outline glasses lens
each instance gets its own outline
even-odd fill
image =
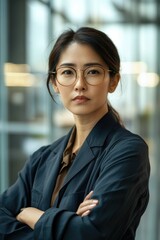
[[[76,78],[76,74],[75,70],[69,67],[62,67],[57,70],[57,74],[56,76],[57,80],[61,85],[68,86],[74,83],[74,82]]]
[[[104,69],[98,66],[93,66],[91,67],[90,67],[86,69],[85,70],[84,75],[87,83],[91,85],[97,85],[101,83],[103,81],[105,73]]]

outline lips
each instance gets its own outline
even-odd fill
[[[75,96],[77,97],[73,98],[73,101],[79,104],[87,102],[87,101],[90,99],[84,96]]]
[[[75,96],[77,97],[73,98],[73,100],[88,100],[90,99],[84,96]]]

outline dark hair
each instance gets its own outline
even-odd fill
[[[87,44],[93,48],[103,60],[109,68],[111,70],[110,74],[112,78],[116,73],[119,73],[120,69],[120,58],[116,47],[110,38],[103,32],[99,30],[89,27],[82,27],[77,30],[78,31],[74,31],[71,29],[65,31],[60,35],[54,45],[49,57],[48,69],[47,86],[49,93],[53,99],[52,94],[50,90],[50,83],[51,77],[50,72],[55,71],[56,71],[56,67],[62,52],[70,43],[75,42],[83,44]],[[108,103],[109,110],[113,113],[113,115],[118,122],[122,123],[119,115],[117,111],[113,108],[109,102]]]

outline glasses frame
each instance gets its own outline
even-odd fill
[[[89,68],[94,67],[98,67],[102,69],[103,69],[104,73],[103,81],[104,79],[106,70],[108,72],[113,72],[112,70],[104,68],[104,67],[97,65],[92,65],[90,66],[89,66],[84,69],[76,69],[70,66],[66,66],[57,68],[57,71],[50,71],[49,74],[51,75],[55,75],[55,78],[60,85],[66,87],[68,87],[74,85],[77,80],[77,74],[78,76],[77,72],[78,70],[83,72],[83,78],[88,85],[95,86],[99,85],[101,83],[94,85],[96,84],[91,84],[86,81],[86,76],[85,78],[84,72]],[[71,69],[75,72],[75,78],[74,82],[68,85],[65,85],[59,82],[56,76],[58,70],[60,69],[67,68],[67,67]]]

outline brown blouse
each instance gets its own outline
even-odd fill
[[[61,163],[61,166],[54,190],[53,191],[51,202],[51,206],[53,206],[55,200],[58,194],[61,187],[62,187],[65,177],[67,174],[69,169],[72,164],[75,157],[78,151],[78,150],[74,153],[72,153],[72,150],[75,138],[76,133],[76,129],[74,128],[72,132],[67,145],[65,150],[63,154],[63,159]]]

